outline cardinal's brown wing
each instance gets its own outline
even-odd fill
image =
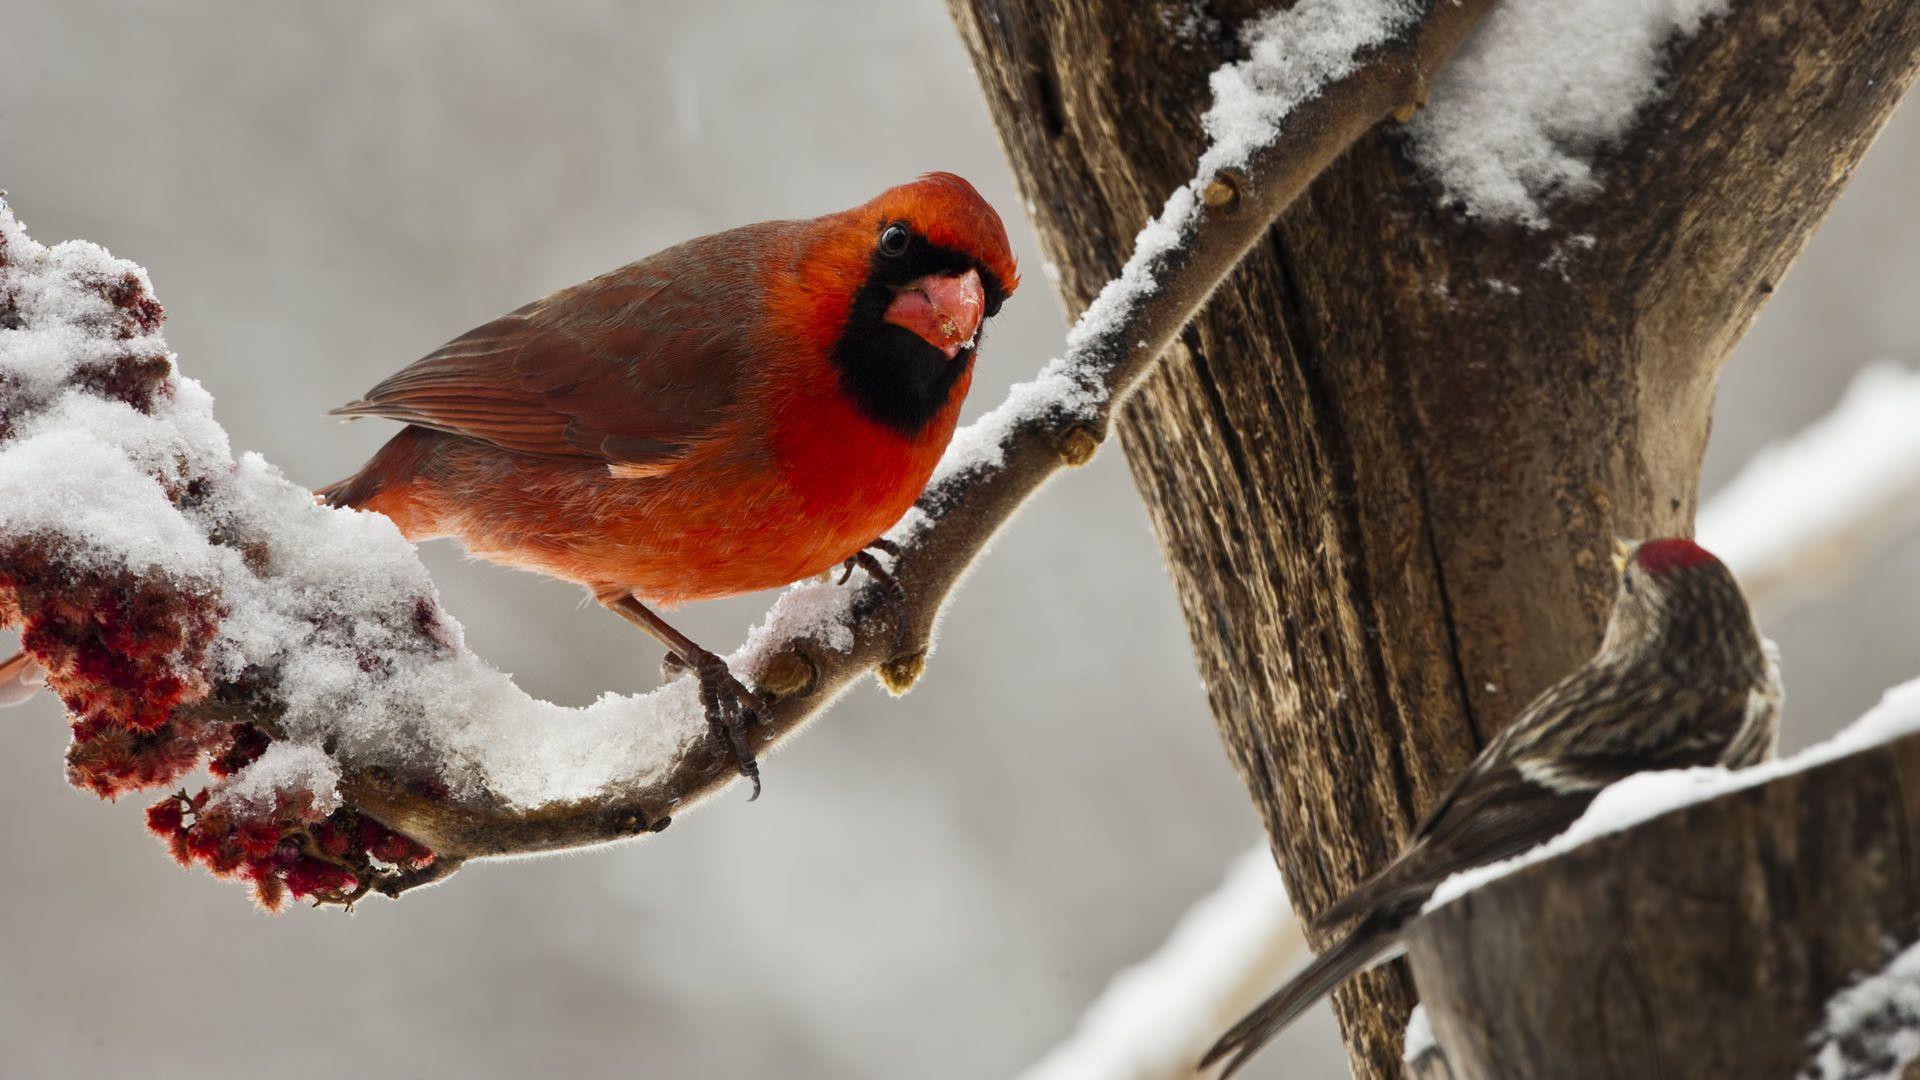
[[[604,461],[618,473],[637,476],[664,470],[731,415],[740,398],[742,378],[753,364],[752,326],[759,316],[758,266],[783,223],[769,223],[700,238],[548,297],[461,335],[373,388],[363,398],[333,411],[335,415],[383,417],[485,441],[521,453]]]

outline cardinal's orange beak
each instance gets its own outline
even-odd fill
[[[952,359],[975,340],[985,309],[984,289],[978,271],[970,269],[959,275],[929,275],[912,282],[897,293],[884,315],[885,321],[908,329]]]

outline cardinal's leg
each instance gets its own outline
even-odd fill
[[[896,560],[900,554],[900,546],[884,538],[877,538],[843,562],[843,572],[838,584],[845,585],[856,567],[862,569],[888,593],[896,608],[894,652],[896,656],[903,654],[907,647],[907,635],[911,613],[908,594],[892,573],[883,566],[870,550],[880,550]]]
[[[734,677],[722,658],[692,641],[628,593],[595,593],[601,604],[638,626],[661,643],[699,680],[700,698],[709,723],[733,754],[738,771],[753,783],[753,798],[757,798],[761,789],[758,765],[746,732],[760,717],[761,701]]]

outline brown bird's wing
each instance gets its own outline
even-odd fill
[[[1720,764],[1733,728],[1747,708],[1747,692],[1697,694],[1669,690],[1637,678],[1583,669],[1545,692],[1454,781],[1416,829],[1404,853],[1313,919],[1315,926],[1333,926],[1366,912],[1424,903],[1430,892],[1452,873],[1518,855],[1566,830],[1586,809],[1601,789],[1639,771]],[[1617,717],[1615,724],[1598,722],[1603,715]]]
[[[1398,858],[1313,919],[1316,930],[1354,920],[1344,935],[1220,1038],[1199,1064],[1202,1070],[1223,1059],[1229,1061],[1221,1076],[1227,1077],[1303,1011],[1343,981],[1396,948],[1400,933],[1439,883],[1455,871],[1518,854],[1565,829],[1590,804],[1594,791],[1569,795],[1532,782],[1510,767],[1481,768],[1478,762],[1448,793],[1416,834],[1416,841]]]
[[[650,475],[666,470],[733,412],[755,347],[743,328],[758,322],[758,267],[776,232],[787,223],[766,223],[694,240],[530,304],[462,335],[379,384],[361,399],[333,411],[334,415],[383,417],[472,438],[522,453],[605,461],[616,475]]]
[[[1436,886],[1454,872],[1517,855],[1564,831],[1589,805],[1598,788],[1581,791],[1560,791],[1532,781],[1510,766],[1472,775],[1471,782],[1454,786],[1416,833],[1414,842],[1391,863],[1312,919],[1316,928],[1336,925],[1362,914],[1409,907],[1402,918],[1416,912]]]

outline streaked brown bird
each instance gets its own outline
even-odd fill
[[[1600,648],[1586,664],[1541,694],[1467,766],[1417,828],[1399,856],[1312,920],[1316,929],[1352,922],[1345,935],[1222,1036],[1204,1056],[1201,1070],[1225,1060],[1222,1076],[1230,1075],[1299,1014],[1357,971],[1399,954],[1401,931],[1416,918],[1438,884],[1457,872],[1519,854],[1562,832],[1580,817],[1601,789],[1636,772],[1707,765],[1748,766],[1771,756],[1782,692],[1776,667],[1735,578],[1717,558],[1687,539],[1657,539],[1619,549],[1619,592]]]

